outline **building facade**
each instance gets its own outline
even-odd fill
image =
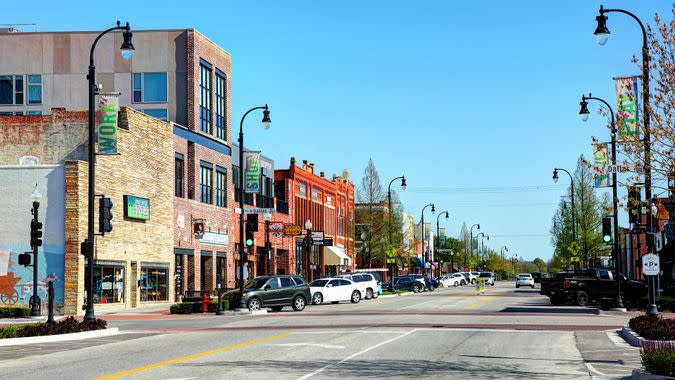
[[[326,178],[324,172],[315,173],[314,164],[303,161],[302,166],[297,166],[295,158],[291,156],[289,169],[275,170],[275,179],[278,199],[292,204],[292,222],[304,230],[307,221],[311,222],[313,232],[320,233],[325,240],[331,241],[333,245],[303,247],[301,235],[294,239],[296,253],[292,265],[295,273],[303,275],[308,280],[354,270],[354,242],[353,238],[354,220],[354,185],[350,182],[348,170],[344,170],[342,176],[333,175],[332,179]]]

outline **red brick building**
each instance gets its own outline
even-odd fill
[[[293,267],[293,273],[301,274],[309,280],[321,277],[333,275],[354,269],[354,242],[353,238],[354,216],[354,185],[350,182],[348,170],[344,170],[342,176],[333,175],[331,179],[326,178],[324,172],[316,174],[314,164],[303,161],[302,166],[296,166],[295,157],[291,157],[289,169],[275,171],[277,198],[290,203],[293,223],[304,229],[306,220],[311,221],[313,232],[323,232],[325,239],[332,239],[333,246],[313,246],[310,252],[302,248],[302,235],[294,239],[295,250],[296,254],[289,264]]]
[[[628,238],[622,242],[623,249],[622,256],[622,261],[627,259],[628,267],[627,273],[633,278],[639,279],[643,279],[641,261],[641,257],[648,253],[646,236],[644,233],[636,234],[632,234],[625,228],[623,232]],[[662,203],[668,201],[668,198],[660,198],[658,204],[658,212],[655,214],[656,218],[656,230],[660,235],[664,230],[664,225],[669,219],[669,214]],[[662,251],[661,256],[661,268],[665,277],[675,281],[675,257],[668,257]],[[642,214],[642,225],[646,223],[646,215]],[[622,262],[622,267],[626,267],[626,262]],[[629,243],[628,248],[624,245],[627,241]]]

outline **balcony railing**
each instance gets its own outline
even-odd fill
[[[288,215],[289,213],[289,207],[288,202],[278,199],[276,201],[276,208],[277,212],[282,213]]]
[[[260,194],[256,194],[256,206],[260,208],[274,208],[274,198]]]

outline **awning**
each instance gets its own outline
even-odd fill
[[[324,265],[333,266],[346,266],[351,265],[351,260],[345,253],[343,249],[335,246],[324,246]]]

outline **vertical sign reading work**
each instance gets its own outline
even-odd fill
[[[593,154],[594,162],[593,166],[595,175],[595,187],[606,187],[610,186],[609,181],[609,175],[607,169],[609,159],[608,154],[608,143],[600,143],[598,144],[593,144]]]
[[[260,160],[260,152],[246,152],[246,162],[245,185],[245,189],[246,193],[258,193],[260,189],[260,175],[261,171]]]
[[[635,140],[638,136],[637,122],[638,118],[638,110],[637,77],[620,77],[614,78],[615,82],[617,102],[617,118],[616,122],[620,140]]]
[[[118,101],[119,93],[99,93],[97,120],[98,120],[97,131],[98,155],[114,155],[118,154],[118,139],[117,135],[119,103]]]

